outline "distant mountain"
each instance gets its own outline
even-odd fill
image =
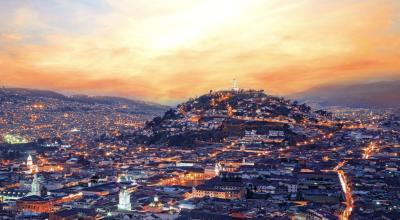
[[[29,98],[46,99],[54,99],[74,102],[78,102],[88,104],[118,105],[126,105],[141,112],[152,111],[150,112],[161,113],[168,109],[168,106],[161,105],[156,103],[146,102],[139,100],[134,100],[126,98],[119,97],[105,96],[98,96],[78,95],[68,96],[52,91],[21,88],[4,88],[0,90],[0,101],[8,99],[9,100],[25,100]]]
[[[324,106],[339,106],[355,108],[400,108],[400,81],[383,81],[381,82],[377,82],[365,84],[341,85],[331,85],[316,87],[301,93],[293,95],[292,98],[311,103],[315,103]]]

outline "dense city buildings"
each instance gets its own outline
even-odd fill
[[[216,91],[194,98],[162,113],[163,106],[143,103],[128,103],[110,98],[67,97],[54,94],[4,89],[0,92],[0,130],[2,135],[0,177],[0,214],[2,219],[174,219],[397,219],[400,215],[400,132],[400,112],[395,109],[374,110],[362,109],[331,108],[327,110],[317,110],[299,102],[269,95],[262,91],[239,89],[235,83],[232,89]]]
[[[0,220],[267,220],[400,220],[400,0],[164,0],[0,0]]]

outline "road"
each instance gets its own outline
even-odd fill
[[[342,189],[345,195],[345,204],[346,206],[344,210],[339,217],[339,219],[344,220],[350,219],[349,218],[354,207],[353,202],[354,204],[354,201],[351,194],[351,189],[348,183],[347,178],[343,170],[340,170],[340,168],[347,162],[343,161],[341,163],[340,161],[334,169],[338,174]]]

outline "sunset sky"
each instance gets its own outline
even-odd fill
[[[347,0],[294,1],[274,0],[82,0],[78,1],[62,0],[1,0],[0,5],[0,84],[9,87],[20,87],[48,89],[69,93],[79,93],[123,96],[170,104],[206,92],[230,87],[233,78],[237,79],[240,87],[247,88],[264,89],[271,94],[288,95],[321,85],[400,79],[400,0],[357,1]]]

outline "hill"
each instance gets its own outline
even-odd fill
[[[18,137],[24,140],[23,142],[36,142],[43,138],[50,145],[64,143],[70,144],[73,142],[78,143],[95,141],[95,139],[102,135],[110,137],[118,134],[117,130],[129,131],[137,129],[143,126],[144,122],[164,113],[168,108],[164,106],[157,104],[117,97],[102,97],[98,96],[92,97],[83,95],[75,96],[68,96],[50,91],[11,88],[13,89],[0,89],[0,143],[18,143],[18,140],[14,141],[11,137]]]
[[[314,111],[308,106],[304,104],[300,105],[295,101],[291,101],[280,97],[271,96],[266,94],[262,91],[250,90],[242,90],[238,91],[225,91],[211,92],[196,98],[189,99],[188,101],[180,104],[175,108],[169,110],[161,117],[157,117],[146,123],[145,128],[135,134],[136,142],[153,145],[161,145],[191,147],[203,144],[221,144],[226,140],[235,137],[244,137],[248,136],[261,137],[260,142],[281,145],[292,144],[310,135],[306,132],[312,132],[311,126],[319,126],[317,123],[330,120],[331,114],[324,111]]]
[[[97,96],[79,95],[67,96],[53,91],[19,88],[3,88],[0,92],[0,100],[21,101],[29,99],[35,99],[44,101],[52,99],[63,101],[74,102],[88,104],[120,105],[126,105],[138,111],[137,113],[145,113],[158,114],[164,112],[168,107],[160,104],[129,99],[120,97],[104,96]]]

